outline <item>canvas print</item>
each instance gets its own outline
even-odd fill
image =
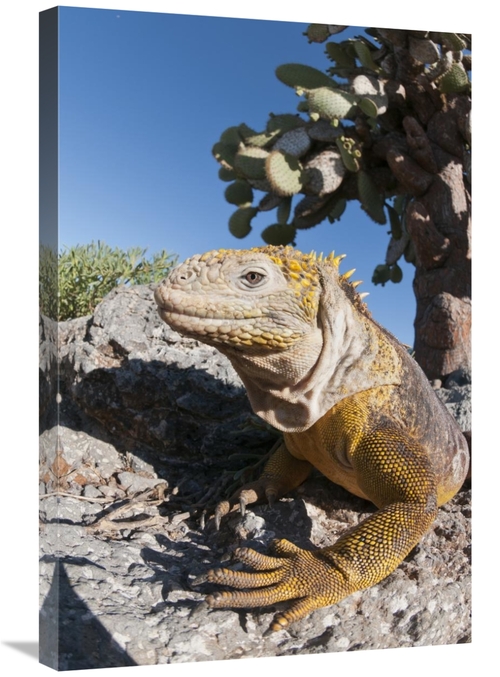
[[[470,539],[470,393],[471,35],[453,32],[254,20],[57,7],[40,14],[40,661],[58,671],[466,643],[471,642]]]

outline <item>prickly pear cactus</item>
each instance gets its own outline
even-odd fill
[[[426,130],[432,116],[454,109],[455,130],[447,130],[443,148],[457,158],[463,158],[465,180],[470,180],[470,101],[471,79],[470,36],[460,33],[369,28],[354,38],[341,40],[342,26],[311,24],[304,33],[308,41],[325,45],[325,72],[305,64],[285,63],[276,69],[276,79],[295,91],[299,98],[296,112],[271,113],[258,131],[243,123],[227,128],[213,148],[213,155],[220,165],[219,177],[229,184],[224,191],[227,201],[239,208],[230,216],[229,228],[236,237],[243,237],[251,231],[251,221],[258,212],[275,212],[261,236],[269,244],[294,244],[298,232],[328,219],[332,222],[341,219],[348,201],[356,200],[376,224],[390,224],[390,239],[385,263],[376,266],[373,283],[400,282],[403,273],[398,263],[401,259],[416,264],[418,246],[413,240],[416,231],[406,227],[405,211],[412,199],[424,195],[439,168],[435,155],[436,137],[428,138]],[[264,192],[253,206],[256,192]]]

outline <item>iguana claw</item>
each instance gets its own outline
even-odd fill
[[[222,501],[217,504],[215,509],[214,516],[215,527],[217,531],[219,530],[222,517],[229,513],[231,508],[229,501]]]

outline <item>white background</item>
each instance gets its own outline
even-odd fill
[[[498,546],[499,448],[494,390],[498,373],[496,275],[498,267],[498,121],[498,57],[492,53],[498,44],[496,19],[478,3],[461,3],[459,7],[427,0],[411,3],[398,0],[379,2],[360,0],[340,6],[330,2],[305,3],[295,9],[260,0],[238,5],[218,0],[173,2],[126,0],[105,3],[98,1],[69,3],[81,7],[166,12],[327,23],[472,32],[474,44],[474,247],[475,251],[474,278],[474,585],[473,644],[466,645],[332,654],[147,667],[102,669],[98,675],[156,675],[166,671],[171,675],[229,675],[235,670],[244,677],[254,672],[322,670],[350,675],[420,677],[424,674],[462,674],[483,664],[487,675],[494,669],[498,622]],[[0,562],[0,664],[4,674],[36,675],[50,671],[26,652],[12,647],[10,643],[37,642],[38,627],[37,497],[38,491],[37,391],[38,351],[37,265],[38,253],[38,12],[54,5],[35,1],[4,5],[0,27],[1,71],[1,223],[0,335],[2,340],[0,365],[2,430],[0,502],[1,543]],[[89,671],[71,671],[71,675],[90,675]]]

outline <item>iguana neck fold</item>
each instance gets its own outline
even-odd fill
[[[225,352],[244,383],[253,409],[259,416],[283,432],[300,432],[306,430],[341,400],[356,393],[383,385],[399,385],[400,358],[390,339],[375,331],[373,322],[361,313],[349,302],[340,286],[332,279],[331,270],[322,268],[320,275],[322,289],[317,318],[317,327],[297,344],[284,351],[263,356],[250,355],[230,350]]]

